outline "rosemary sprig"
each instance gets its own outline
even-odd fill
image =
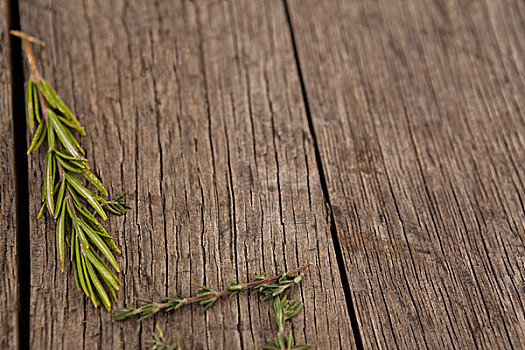
[[[127,207],[122,195],[112,200],[105,200],[101,195],[108,196],[107,191],[100,180],[91,172],[84,151],[74,136],[73,131],[85,136],[84,129],[70,110],[49,83],[43,78],[37,67],[30,43],[45,45],[42,41],[19,31],[11,31],[11,34],[22,39],[22,45],[30,70],[26,91],[27,123],[33,136],[27,153],[38,150],[45,143],[47,148],[42,196],[42,206],[37,218],[41,217],[46,209],[56,223],[56,244],[59,269],[64,270],[67,243],[70,251],[67,255],[72,263],[77,287],[93,300],[95,307],[102,303],[109,312],[111,308],[110,297],[116,301],[116,293],[121,283],[112,269],[108,268],[108,263],[119,273],[119,268],[112,251],[121,254],[112,238],[99,222],[99,218],[106,220],[107,216],[103,208],[104,206],[111,212],[118,215],[124,214]],[[83,178],[94,187],[96,191],[89,190],[80,179]]]
[[[116,309],[113,315],[113,319],[118,321],[127,319],[134,316],[139,316],[139,321],[149,317],[162,310],[171,311],[186,305],[198,302],[203,308],[203,312],[207,311],[220,297],[237,294],[241,291],[251,289],[264,294],[266,299],[280,295],[286,292],[293,292],[293,287],[302,280],[303,272],[313,263],[309,262],[297,268],[287,272],[280,270],[280,274],[273,277],[266,277],[266,275],[256,276],[254,281],[248,283],[240,284],[233,280],[230,281],[230,285],[223,290],[217,291],[202,285],[197,285],[199,289],[196,296],[181,298],[175,295],[164,298],[159,302],[141,298],[134,298],[142,304],[135,308],[130,308]]]

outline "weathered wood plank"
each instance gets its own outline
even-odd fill
[[[308,127],[283,4],[279,1],[188,2],[182,1],[137,2],[131,1],[25,1],[20,1],[22,29],[45,40],[49,46],[37,52],[44,73],[75,111],[90,136],[81,140],[94,167],[112,193],[129,190],[133,209],[123,218],[112,217],[107,224],[122,249],[121,266],[124,285],[119,294],[119,305],[131,305],[135,296],[159,298],[173,291],[183,295],[196,291],[194,283],[204,283],[214,287],[224,286],[231,277],[244,281],[263,271],[274,272],[277,266],[290,268],[309,260],[314,262],[299,293],[308,305],[293,324],[297,341],[315,343],[321,348],[353,348],[353,338],[330,235],[328,219]],[[112,323],[106,312],[97,310],[75,289],[71,272],[57,273],[52,224],[47,217],[32,228],[31,347],[36,348],[139,348],[143,338],[150,336],[156,323],[174,337],[178,331],[188,348],[231,349],[256,347],[274,334],[271,305],[258,297],[245,295],[219,303],[204,316],[198,306],[143,322]],[[30,167],[31,218],[39,210],[42,165],[41,156],[31,156]]]
[[[524,110],[525,4],[520,1],[344,1],[288,0],[291,21],[312,119],[326,176],[330,199],[343,252],[360,330],[365,348],[525,348],[525,288],[524,141],[525,135]]]
[[[17,237],[15,173],[14,147],[12,106],[11,53],[9,42],[7,2],[3,1],[0,5],[0,160],[0,220],[2,227],[0,237],[0,349],[18,349],[18,314],[19,296],[18,285],[17,252],[16,245]]]

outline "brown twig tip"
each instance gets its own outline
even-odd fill
[[[22,39],[23,40],[33,43],[43,46],[46,46],[45,42],[42,41],[38,39],[37,38],[20,31],[16,30],[11,30],[8,32],[13,35]]]
[[[35,57],[32,51],[30,43],[34,43],[42,46],[46,46],[44,42],[38,39],[23,32],[16,30],[10,30],[11,35],[18,37],[22,39],[22,47],[27,59],[31,74],[36,82],[40,82],[42,79],[40,72],[38,70]]]

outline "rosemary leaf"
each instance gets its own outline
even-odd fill
[[[27,102],[28,100],[26,114],[27,112],[27,123],[31,133],[35,133],[35,124],[34,111],[33,90],[33,82],[31,78],[29,78],[27,83],[26,94],[26,100]]]

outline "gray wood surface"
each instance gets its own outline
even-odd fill
[[[0,245],[0,348],[5,349],[18,347],[18,306],[19,298],[17,260],[17,226],[16,215],[14,143],[13,134],[11,81],[10,50],[7,18],[8,16],[7,2],[3,1],[0,4],[0,220],[1,224]]]
[[[75,112],[89,134],[81,139],[93,168],[114,195],[126,190],[132,208],[125,217],[112,217],[104,224],[123,252],[118,258],[122,271],[118,307],[133,305],[136,296],[158,299],[173,291],[183,296],[196,291],[195,282],[219,288],[233,278],[244,282],[256,274],[313,262],[298,293],[307,305],[292,324],[297,341],[316,344],[318,349],[390,349],[394,348],[525,349],[525,85],[525,2],[517,0],[481,1],[439,0],[273,0],[187,1],[19,0],[21,29],[46,41],[47,48],[34,48],[43,74]],[[7,18],[16,18],[0,1],[0,216],[3,225],[0,248],[0,348],[19,349],[18,316],[28,313],[31,349],[141,349],[157,324],[173,339],[179,333],[187,349],[253,349],[275,334],[271,304],[252,294],[221,301],[204,315],[198,305],[143,321],[112,322],[109,313],[96,308],[76,289],[71,269],[61,274],[56,263],[53,221],[48,217],[35,221],[40,205],[44,152],[40,151],[28,157],[30,246],[17,247],[16,195],[12,121],[12,88]],[[18,276],[16,249],[30,250],[31,276]],[[20,310],[18,281],[28,281],[31,285],[29,310]]]
[[[525,135],[524,112],[525,3],[521,1],[397,1],[289,0],[289,11],[308,102],[326,177],[330,203],[333,211],[364,348],[446,348],[525,349],[525,327],[524,140]]]
[[[308,305],[292,324],[297,341],[315,343],[321,348],[353,348],[353,336],[330,233],[329,222],[309,131],[284,7],[281,1],[184,2],[69,1],[20,1],[21,29],[46,40],[47,48],[36,51],[44,74],[75,112],[89,134],[81,140],[93,167],[114,195],[126,190],[133,209],[124,217],[111,217],[106,226],[113,233],[123,253],[119,260],[123,287],[119,292],[119,306],[132,305],[135,296],[159,299],[172,291],[183,295],[196,292],[195,282],[215,287],[225,286],[232,277],[242,282],[263,271],[274,272],[278,266],[291,269],[308,261],[313,262],[298,293]],[[114,324],[105,311],[97,310],[76,290],[70,268],[63,274],[57,271],[52,221],[46,217],[31,228],[31,347],[35,349],[56,348],[140,348],[158,323],[173,339],[178,331],[188,349],[252,349],[274,335],[272,304],[253,294],[221,301],[204,316],[198,306],[190,307],[140,323],[135,320]],[[43,153],[32,155],[29,162],[30,217],[35,217],[39,209]]]

